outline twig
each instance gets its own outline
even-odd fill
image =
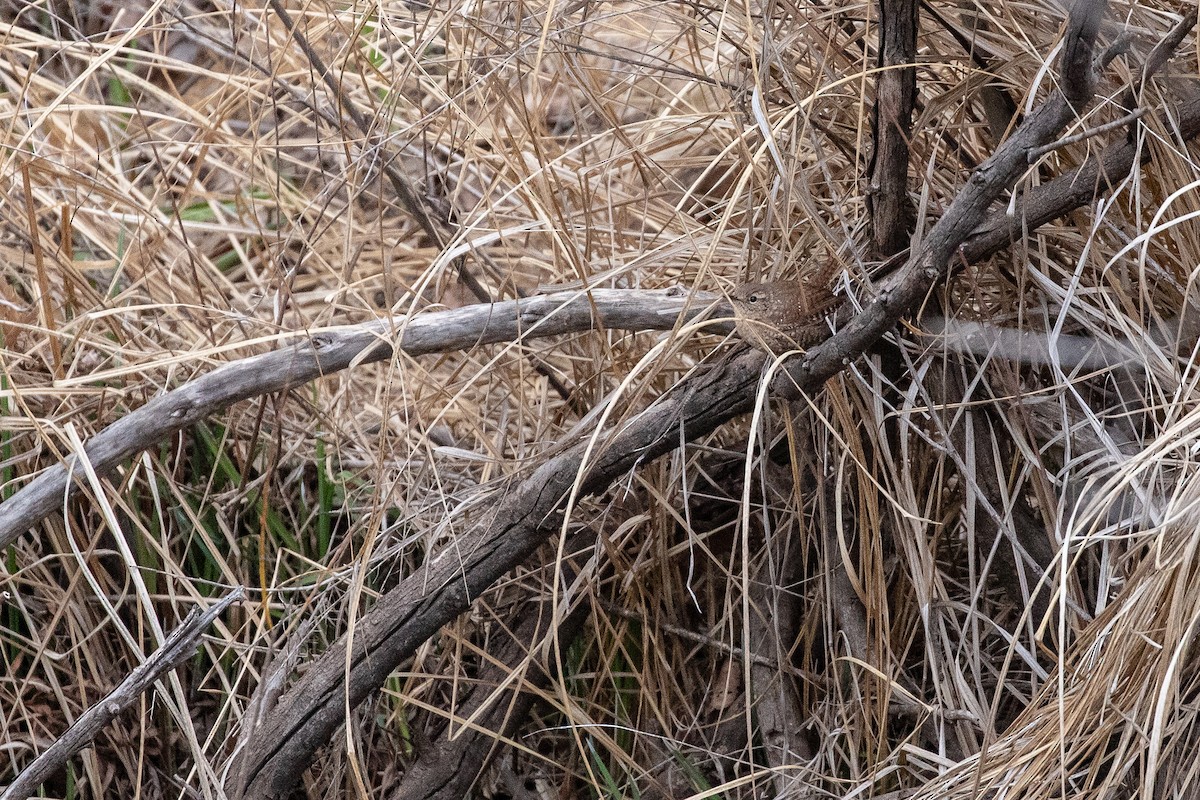
[[[721,653],[727,654],[737,659],[746,659],[752,664],[767,667],[773,670],[786,673],[800,679],[816,683],[819,679],[810,672],[754,652],[747,653],[746,649],[728,644],[713,637],[701,634],[685,627],[663,622],[655,622],[654,628],[672,636],[701,645]],[[608,613],[641,623],[647,623],[644,615],[602,599],[598,604]]]
[[[1035,148],[1029,152],[1027,160],[1031,165],[1046,154],[1065,147],[1128,125],[1145,116],[1149,109],[1140,108],[1121,118],[1060,139],[1054,142]]]
[[[985,359],[996,357],[1027,366],[1041,367],[1054,363],[1067,372],[1077,371],[1083,373],[1121,368],[1136,374],[1149,372],[1149,365],[1136,357],[1136,351],[1131,347],[1121,347],[1086,335],[1058,334],[1051,338],[1045,331],[1011,329],[993,324],[942,318],[932,318],[925,321],[922,332],[931,337],[937,336],[937,350],[970,355]]]
[[[398,321],[391,319],[314,334],[308,343],[232,363],[156,399],[94,436],[86,453],[100,474],[107,474],[123,460],[146,449],[183,428],[238,401],[294,387],[359,363],[372,363],[392,356],[391,338]],[[672,328],[688,303],[676,290],[646,292],[594,290],[596,318],[577,293],[561,293],[421,315],[410,320],[399,347],[411,355],[451,351],[484,344],[576,332],[598,326],[639,330]],[[987,215],[962,244],[961,254],[965,263],[977,263],[1007,247],[1043,225],[1091,202],[1129,173],[1139,156],[1144,164],[1152,153],[1121,142],[1088,159],[1082,166],[1019,196],[1014,214],[1001,209]],[[6,546],[60,507],[64,492],[72,492],[65,467],[57,464],[0,505],[0,547]],[[1200,97],[1187,102],[1163,117],[1185,142],[1200,135]],[[183,414],[191,403],[200,403],[186,420],[174,417],[158,428],[149,409],[159,403],[173,414]],[[698,292],[693,298],[694,308],[677,321],[689,322],[713,296]],[[553,309],[569,298],[576,298],[570,308]],[[279,370],[287,370],[286,380],[280,380]],[[638,298],[654,301],[646,308]],[[536,329],[526,327],[543,319]]]
[[[0,800],[27,800],[57,770],[89,744],[99,732],[139,698],[163,674],[174,669],[192,656],[198,647],[201,634],[227,607],[243,598],[243,590],[239,587],[204,611],[194,607],[157,651],[150,656],[105,697],[85,711],[68,730],[21,772],[0,796]]]
[[[1142,93],[1148,80],[1166,65],[1186,35],[1197,24],[1197,9],[1191,8],[1182,14],[1180,21],[1172,29],[1151,51],[1147,58],[1136,84],[1132,84],[1125,89],[1117,100],[1118,105],[1129,110],[1135,106],[1137,99]]]
[[[267,0],[270,6],[320,78],[338,101],[340,107],[363,135],[372,136],[373,127],[368,119],[349,98],[345,97],[332,72],[312,47],[280,0]],[[394,168],[389,160],[385,160],[383,168],[404,207],[416,220],[422,229],[438,247],[445,245],[442,233],[436,226],[407,177]],[[487,293],[473,276],[464,276],[473,292],[477,288]]]
[[[1030,165],[1047,153],[1130,124],[1143,117],[1149,110],[1145,108],[1134,108],[1137,97],[1141,95],[1148,80],[1165,66],[1184,37],[1197,24],[1197,11],[1192,9],[1182,15],[1180,20],[1165,37],[1156,44],[1147,58],[1137,82],[1126,87],[1116,102],[1118,106],[1127,109],[1130,113],[1118,120],[1098,126],[1035,149],[1029,154]],[[1102,63],[1106,63],[1128,48],[1128,37],[1124,37],[1106,50]]]
[[[523,613],[508,619],[517,620],[510,636],[500,633],[489,642],[486,662],[469,693],[459,701],[455,715],[466,723],[451,737],[440,737],[413,762],[387,800],[457,800],[474,795],[471,790],[489,761],[494,759],[504,737],[511,737],[527,719],[541,691],[551,684],[556,675],[553,652],[545,659],[536,656],[536,649],[550,636],[560,651],[566,651],[580,634],[590,606],[585,592],[569,608],[558,608],[559,617],[555,616],[554,602],[547,595],[536,603],[527,603]],[[495,697],[499,686],[506,686],[503,697]],[[521,679],[513,682],[512,674],[521,673]],[[575,572],[571,565],[565,564],[566,572]],[[565,577],[568,583],[574,580],[574,575]]]
[[[967,263],[974,263],[1022,239],[1032,231],[1072,210],[1086,205],[1105,192],[1110,191],[1127,176],[1136,163],[1147,163],[1151,157],[1151,149],[1137,147],[1135,143],[1127,141],[1112,145],[1091,157],[1079,168],[1059,176],[1018,197],[1013,211],[1001,209],[992,213],[971,234],[961,248],[962,259]],[[1181,141],[1189,141],[1200,134],[1200,97],[1190,100],[1162,115],[1163,123],[1176,132]]]
[[[1039,108],[1030,114],[1005,143],[973,173],[970,179],[904,267],[896,273],[895,279],[832,339],[808,353],[805,359],[776,378],[774,389],[786,398],[797,397],[802,389],[819,385],[863,352],[920,303],[948,270],[951,259],[986,215],[988,207],[1028,169],[1027,152],[1053,140],[1066,124],[1076,117],[1085,95],[1090,98],[1095,79],[1091,64],[1094,38],[1107,3],[1097,0],[1078,0],[1072,11],[1061,69],[1060,91],[1053,92]]]
[[[357,624],[352,642],[344,635],[312,663],[262,726],[256,740],[263,743],[243,772],[246,784],[226,787],[231,798],[282,797],[309,764],[316,750],[344,720],[346,707],[355,707],[380,686],[392,670],[513,567],[523,563],[561,526],[566,498],[595,494],[634,467],[680,447],[681,440],[699,437],[752,408],[763,362],[762,354],[747,350],[696,376],[685,391],[673,392],[616,430],[604,432],[595,444],[588,430],[567,441],[563,450],[523,478],[519,475],[496,491],[494,504],[479,522],[459,535],[458,545],[429,559],[420,571],[393,587]]]

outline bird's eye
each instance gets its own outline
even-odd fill
[[[760,301],[760,295],[756,293],[753,293],[748,296],[747,301],[752,304]]]

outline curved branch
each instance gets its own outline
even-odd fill
[[[357,704],[397,665],[501,575],[528,557],[562,523],[563,501],[572,492],[595,493],[632,467],[676,448],[749,409],[763,359],[758,354],[746,353],[680,387],[619,429],[604,433],[589,459],[590,437],[581,437],[520,481],[512,481],[492,516],[477,523],[456,551],[431,560],[426,570],[397,586],[359,623],[346,661],[347,640],[343,638],[313,664],[254,735],[264,745],[248,755],[234,790],[265,796],[283,794],[342,720],[346,703]],[[1008,245],[1015,231],[1027,232],[1033,225],[981,225],[989,205],[1022,174],[1028,149],[1051,141],[1075,113],[1064,94],[1054,94],[977,173],[889,288],[835,338],[815,349],[790,371],[803,391],[816,389],[917,305],[955,256],[976,261]],[[231,365],[152,402],[183,417],[172,431],[244,397],[215,380],[208,386],[220,399],[202,407],[186,391],[219,374],[247,391],[250,373],[263,370],[265,359],[288,372],[268,387],[257,381],[255,393],[286,389],[359,360],[381,360],[392,352],[386,323],[365,332],[322,334],[297,347]],[[546,319],[534,336],[570,332],[566,312],[537,314],[532,309],[553,298],[531,298],[525,301],[473,307],[446,314],[483,315],[484,323],[477,336],[452,341],[444,329],[425,331],[432,339],[422,351],[413,332],[428,315],[409,322],[400,346],[411,352],[429,352],[521,337],[524,325]],[[1081,205],[1105,188],[1100,161],[1095,164],[1096,180],[1086,181],[1087,166],[1068,185],[1072,192],[1029,192],[1024,206],[1050,219]],[[624,308],[609,308],[614,317],[583,299],[574,322],[588,328],[597,320],[614,328]],[[50,512],[67,486],[66,471],[59,469],[58,492],[51,492],[51,505],[37,517],[17,517],[26,529]],[[0,508],[0,537],[13,523],[13,505],[33,484]],[[660,304],[657,326],[638,319],[636,327],[671,327],[677,320]],[[103,438],[118,439],[118,423],[97,436],[88,450],[90,457]],[[125,454],[108,463],[108,468],[147,443],[125,444]],[[1194,103],[1183,108],[1193,122],[1200,118]],[[1104,4],[1085,3],[1085,14]],[[1080,63],[1080,49],[1073,47],[1074,63]],[[1190,136],[1194,128],[1184,125],[1179,130]],[[781,378],[776,388],[787,388],[787,379]]]
[[[462,350],[477,346],[606,328],[636,330],[668,330],[693,319],[717,299],[714,295],[677,290],[599,290],[563,292],[491,304],[479,304],[448,311],[422,314],[406,322],[390,318],[352,327],[314,332],[296,345],[233,362],[158,397],[104,429],[89,441],[84,454],[97,474],[108,474],[126,459],[241,400],[287,390],[360,363],[372,363],[390,358],[398,334],[398,348],[411,355]],[[63,464],[52,466],[0,505],[0,549],[8,545],[63,505],[64,497],[76,491],[68,467],[80,478],[85,472],[74,454]]]
[[[585,433],[525,477],[498,489],[495,511],[459,538],[457,546],[440,553],[390,591],[356,625],[347,660],[345,635],[313,662],[252,737],[262,745],[245,755],[242,764],[230,774],[240,775],[239,785],[230,786],[230,797],[282,797],[343,720],[346,707],[354,707],[380,686],[393,669],[507,572],[522,563],[562,525],[564,502],[577,487],[580,496],[596,493],[640,463],[652,460],[752,409],[763,362],[762,354],[748,351],[700,375],[618,429],[604,435],[588,459],[591,435]]]
[[[1151,150],[1132,141],[1123,140],[1089,157],[1080,167],[1050,180],[1017,200],[1014,214],[1002,209],[991,214],[975,230],[963,245],[961,251],[964,261],[971,263],[987,257],[1021,240],[1031,232],[1070,211],[1090,203],[1122,182],[1137,163],[1147,163],[1151,156]],[[1169,113],[1160,114],[1166,127],[1177,132],[1180,142],[1188,141],[1200,134],[1200,95],[1183,103]]]
[[[158,408],[171,410],[195,402],[197,420],[239,401],[291,388],[349,367],[353,363],[370,363],[391,357],[390,341],[399,322],[389,319],[360,326],[315,334],[305,343],[224,366],[145,405],[92,438],[86,453],[98,472],[109,473],[120,461],[148,448],[196,420],[158,424]],[[697,317],[700,306],[716,299],[712,294],[696,293],[689,298],[676,289],[652,291],[593,290],[591,304],[577,292],[562,292],[490,305],[475,305],[452,311],[424,314],[410,320],[400,347],[411,355],[450,351],[522,338],[522,327],[561,313],[558,317],[523,333],[524,338],[582,332],[599,324],[613,329],[664,330]],[[1002,208],[985,216],[962,244],[960,254],[965,263],[976,263],[1019,241],[1041,226],[1087,204],[1119,184],[1138,161],[1148,162],[1151,151],[1124,140],[1089,158],[1081,167],[1036,187],[1017,200],[1014,214]],[[61,465],[50,468],[0,506],[0,547],[5,547],[60,506],[64,492],[68,491],[66,469]],[[1200,100],[1198,96],[1161,115],[1165,125],[1177,131],[1181,142],[1200,136]],[[724,317],[730,309],[720,307],[715,313]],[[181,395],[186,391],[195,397],[188,402]],[[327,351],[318,363],[315,351]],[[713,331],[729,330],[714,323]]]
[[[86,448],[87,457],[98,474],[107,474],[125,459],[148,448],[176,432],[239,401],[292,388],[356,364],[390,359],[396,329],[404,328],[399,348],[412,355],[451,351],[479,345],[579,332],[598,326],[634,330],[665,330],[694,319],[715,296],[670,289],[653,291],[595,290],[589,293],[565,292],[421,315],[403,324],[391,318],[354,327],[322,331],[289,348],[234,362],[159,397],[95,435]],[[1140,151],[1144,163],[1150,154],[1128,142],[1110,147],[1078,168],[1025,194],[1012,215],[1001,209],[982,219],[961,245],[960,257],[968,263],[979,261],[1005,248],[1038,227],[1093,200],[1129,173]],[[5,547],[61,506],[65,494],[73,492],[65,466],[56,464],[0,505],[0,547]],[[1200,97],[1183,104],[1166,118],[1185,141],[1200,134]],[[854,350],[861,338],[839,338],[827,346],[834,357],[849,358],[834,352]],[[943,225],[952,223],[956,203],[926,240],[931,242]],[[892,321],[882,318],[879,327],[887,330],[906,310],[899,307]],[[1195,23],[1191,16],[1175,30],[1185,32]],[[976,172],[981,176],[1000,153]],[[726,306],[716,310],[722,317],[730,312]],[[727,331],[729,326],[714,325],[714,331]]]

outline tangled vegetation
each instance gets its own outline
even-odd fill
[[[31,787],[53,797],[724,798],[1186,797],[1198,791],[1196,622],[1200,619],[1200,389],[1196,370],[1200,104],[1194,10],[1157,3],[756,2],[300,2],[0,0],[0,336],[0,785],[12,784],[78,720],[114,711]],[[727,294],[740,282],[808,279],[829,275],[842,303],[826,343],[774,360],[733,336]],[[182,627],[203,637],[148,673],[126,709],[100,701]]]

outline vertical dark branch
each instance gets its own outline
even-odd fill
[[[1059,64],[1062,94],[1071,107],[1078,110],[1090,102],[1094,91],[1095,76],[1092,63],[1093,49],[1105,8],[1107,4],[1098,0],[1075,0],[1069,18]]]
[[[868,210],[872,217],[873,243],[876,257],[885,258],[906,249],[914,220],[914,210],[906,190],[912,127],[912,114],[916,99],[915,59],[918,25],[918,4],[916,0],[880,0],[880,38],[876,100],[872,119],[874,148],[869,173]]]

